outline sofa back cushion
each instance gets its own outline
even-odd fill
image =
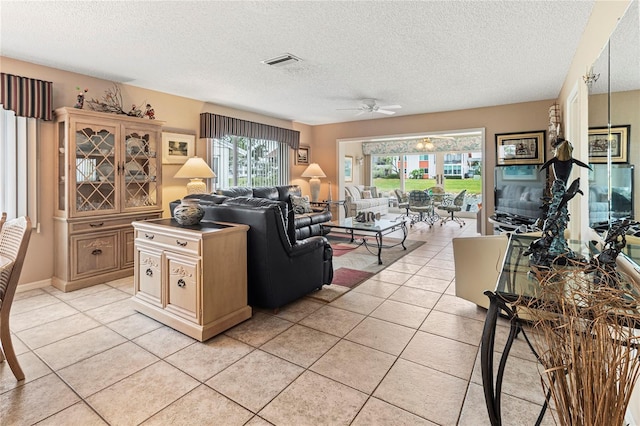
[[[184,198],[189,199],[197,199],[200,205],[205,205],[220,204],[224,202],[228,197],[223,195],[211,194],[191,194],[184,197]]]
[[[292,195],[295,196],[301,196],[302,194],[301,189],[299,185],[285,185],[281,186],[277,186],[276,188],[279,194],[279,201],[288,201]]]
[[[248,187],[229,187],[231,188],[219,189],[217,190],[217,194],[222,195],[229,197],[253,197],[253,192],[252,188]]]
[[[287,201],[279,199],[279,192],[277,188],[273,186],[269,187],[257,187],[253,188],[253,197],[267,199],[277,201]]]

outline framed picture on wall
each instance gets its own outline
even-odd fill
[[[344,161],[344,181],[347,182],[352,182],[353,180],[353,156],[345,156]]]
[[[310,163],[310,147],[308,146],[300,145],[296,153],[296,162],[295,160],[296,165],[309,165]]]
[[[538,131],[502,134],[496,134],[496,160],[497,165],[513,165],[544,164],[544,144],[546,130]]]
[[[183,164],[191,157],[195,156],[195,135],[191,134],[186,134],[166,132],[162,132],[162,164]]]
[[[628,152],[630,125],[623,125],[619,126],[611,126],[610,145],[609,142],[609,127],[595,127],[589,129],[588,143],[589,149],[589,163],[607,163],[609,145],[611,149],[611,159],[612,163],[628,163]]]

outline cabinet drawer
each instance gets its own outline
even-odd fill
[[[142,247],[138,247],[137,256],[137,267],[135,273],[135,297],[142,299],[151,304],[162,307],[162,252],[152,248]]]
[[[137,239],[144,242],[175,251],[181,252],[187,254],[200,255],[201,249],[200,239],[196,237],[174,236],[169,235],[159,232],[144,230],[137,230]]]
[[[200,260],[188,258],[165,252],[168,276],[167,289],[167,299],[166,310],[191,321],[199,323],[199,308],[198,310],[200,296],[198,287],[200,268]]]
[[[119,254],[117,249],[119,237],[119,231],[107,233],[94,233],[70,237],[71,249],[71,271],[72,279],[84,276],[105,272],[111,270],[115,270],[119,268]]]
[[[104,229],[109,229],[115,227],[121,227],[130,225],[132,221],[140,221],[158,218],[160,214],[150,214],[135,216],[131,216],[109,219],[104,217],[96,218],[90,221],[76,222],[70,224],[70,233],[85,231],[100,231]]]

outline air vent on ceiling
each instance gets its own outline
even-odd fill
[[[300,58],[290,54],[287,54],[273,58],[266,60],[260,62],[271,66],[275,66],[279,67],[288,65],[300,61]]]

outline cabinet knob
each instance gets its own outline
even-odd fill
[[[146,275],[150,277],[152,277],[153,276],[153,272],[151,268],[148,268],[146,271]]]
[[[95,249],[90,253],[93,255],[98,255],[102,254],[102,250],[100,249]]]
[[[144,234],[145,238],[152,240],[154,239],[155,235],[153,234],[148,234],[146,233]]]
[[[178,240],[176,240],[176,244],[182,247],[186,246],[187,244],[186,240],[185,242],[182,242]]]
[[[177,283],[178,287],[183,288],[186,286],[186,283],[182,278],[177,281]]]

